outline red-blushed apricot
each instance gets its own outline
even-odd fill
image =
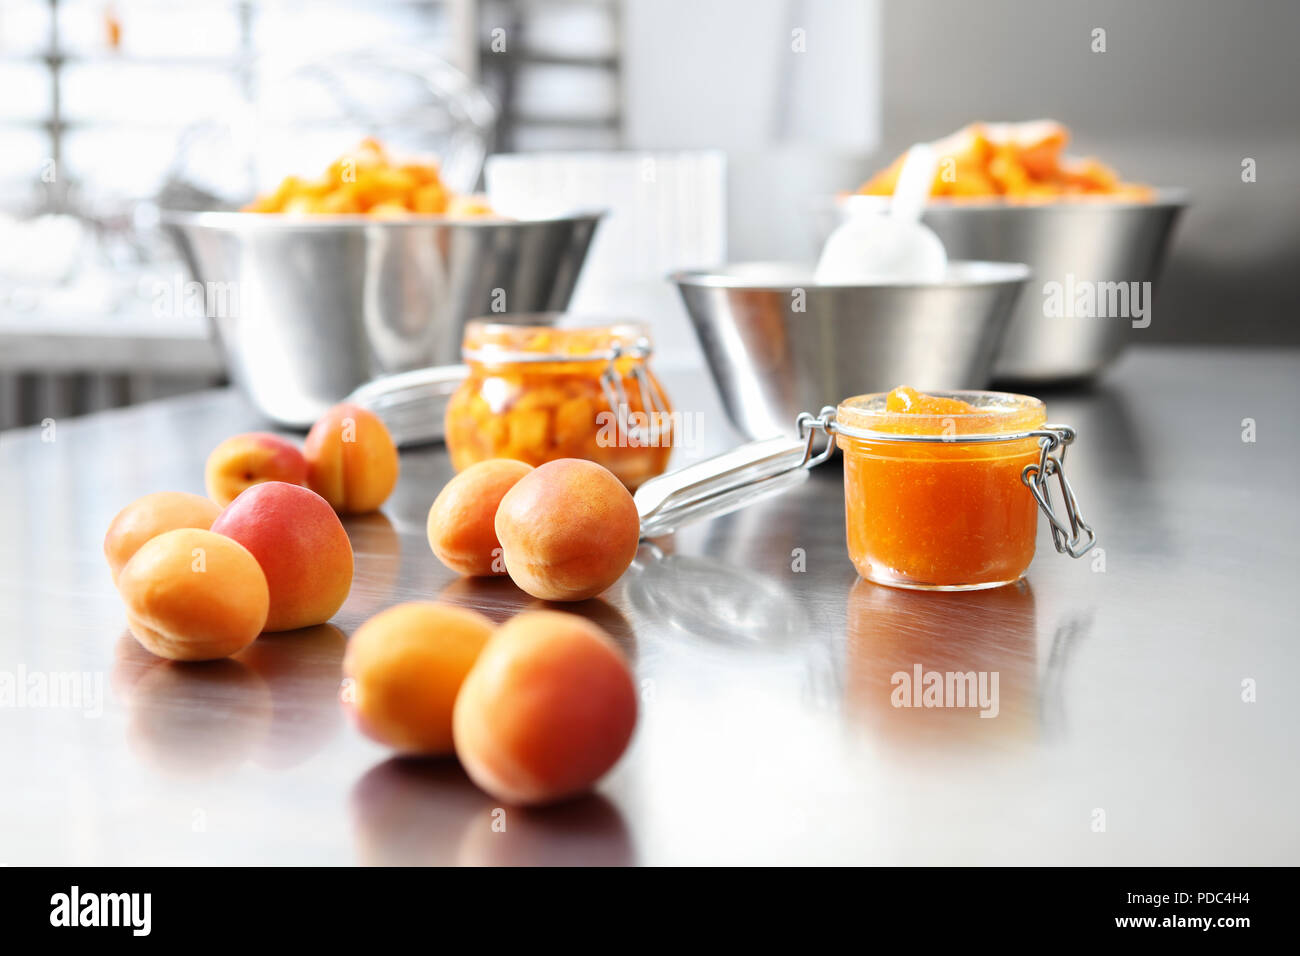
[[[352,681],[350,709],[360,728],[369,736],[404,753],[430,755],[449,754],[452,750],[452,711],[460,686],[494,630],[491,621],[474,611],[431,602],[409,602],[387,609],[365,622],[349,640],[343,663],[343,675]]]
[[[205,485],[209,497],[224,508],[249,486],[266,481],[280,481],[298,485],[307,485],[307,463],[302,453],[294,443],[287,439],[271,433],[253,432],[234,436],[223,441],[210,454],[205,465]]]
[[[427,537],[434,555],[451,570],[463,576],[505,575],[506,571],[500,555],[500,544],[495,529],[495,516],[502,498],[516,483],[534,469],[526,463],[509,459],[489,459],[470,466],[449,480],[432,504],[427,519]]]
[[[112,521],[105,535],[104,551],[115,584],[126,563],[146,541],[164,532],[181,528],[208,530],[221,509],[214,501],[201,496],[183,492],[156,492],[137,499],[121,510]]]
[[[313,626],[328,621],[340,608],[349,594],[353,573],[353,554],[350,541],[337,515],[324,499],[308,488],[281,482],[266,482],[252,486],[227,506],[213,523],[212,530],[238,542],[250,551],[264,571],[270,594],[270,607],[264,630],[279,631]]]
[[[557,611],[532,611],[517,616],[495,632],[462,685],[454,707],[453,726],[456,754],[472,779],[494,797],[516,805],[549,803],[586,791],[617,762],[630,740],[637,718],[637,696],[628,663],[608,635],[585,618]]]
[[[208,660],[230,656],[252,643],[265,627],[269,604],[268,583],[256,559],[244,546],[213,531],[186,528],[165,532],[145,542],[121,570],[117,584],[125,602],[130,630],[144,647],[160,657],[183,661]]]
[[[613,584],[631,564],[639,543],[639,516],[631,494],[613,474],[598,464],[580,459],[561,459],[543,464],[519,480],[502,498],[494,522],[507,572],[519,587],[536,598],[553,601],[579,601],[595,596]]]
[[[385,424],[370,411],[353,404],[344,403],[332,407],[313,425],[306,438],[304,448],[307,464],[307,484],[340,513],[355,514],[375,511],[386,501],[396,485],[399,471],[399,458],[396,446]]]

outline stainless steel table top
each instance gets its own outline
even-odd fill
[[[644,546],[635,566],[602,598],[574,608],[602,623],[627,649],[642,687],[643,713],[630,751],[593,796],[549,810],[506,810],[500,833],[498,803],[469,783],[454,761],[399,761],[348,725],[336,700],[346,636],[377,609],[414,597],[454,601],[502,618],[531,602],[510,583],[458,580],[432,557],[424,538],[425,511],[451,470],[441,447],[404,453],[402,482],[382,514],[347,521],[358,559],[352,595],[332,625],[266,637],[233,660],[187,667],[154,660],[130,638],[100,550],[103,532],[118,508],[150,490],[201,490],[205,455],[224,436],[264,425],[235,393],[211,392],[0,436],[0,864],[97,863],[1082,863],[1300,863],[1296,746],[1296,546],[1300,530],[1294,487],[1300,451],[1300,353],[1155,349],[1133,352],[1093,391],[1045,394],[1052,418],[1080,429],[1068,466],[1105,553],[1076,562],[1055,554],[1041,521],[1039,553],[1021,587],[958,595],[898,592],[857,581],[845,551],[840,465],[834,459],[797,490],[676,536],[660,552]],[[998,713],[890,706],[893,673],[922,670],[998,673]],[[701,413],[702,441],[678,462],[718,451],[734,440],[701,373],[665,376],[680,408]]]

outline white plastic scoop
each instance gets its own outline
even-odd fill
[[[832,233],[825,244],[813,280],[819,284],[866,284],[884,282],[937,282],[943,278],[947,265],[947,256],[942,242],[932,230],[919,222],[930,192],[938,160],[937,152],[928,144],[916,144],[909,150],[898,178],[887,215],[858,210]]]

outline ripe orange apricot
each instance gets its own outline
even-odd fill
[[[399,459],[396,446],[385,424],[370,411],[353,404],[343,403],[330,408],[308,433],[304,447],[307,464],[307,484],[341,514],[357,514],[375,511],[386,501],[396,484],[399,471]]]
[[[253,485],[227,506],[213,523],[212,531],[231,537],[250,551],[264,571],[270,594],[270,606],[264,630],[279,631],[312,626],[326,622],[339,610],[349,594],[353,573],[353,554],[349,538],[338,517],[323,498],[308,488],[274,481]]]
[[[495,529],[495,516],[502,498],[516,483],[534,469],[526,463],[509,459],[489,459],[470,466],[449,481],[432,504],[427,518],[427,535],[432,551],[444,565],[459,574],[467,576],[505,575],[506,571],[500,556],[500,544]]]
[[[223,441],[210,454],[205,465],[205,485],[209,497],[223,507],[227,505],[244,490],[254,484],[267,481],[281,481],[304,486],[307,480],[307,464],[302,453],[292,441],[272,433],[254,432],[234,436]]]
[[[195,661],[228,657],[254,642],[266,622],[269,604],[267,580],[253,555],[239,543],[213,531],[184,528],[165,532],[145,542],[123,568],[117,582],[127,608],[129,628],[140,643],[153,654],[174,660]]]
[[[587,791],[618,760],[630,740],[637,718],[637,696],[628,663],[607,634],[585,618],[555,610],[522,613],[496,631],[461,687],[452,720],[457,755],[473,781],[495,797],[517,805],[549,803]]]
[[[427,602],[408,602],[388,609],[367,620],[349,640],[343,663],[343,675],[352,681],[350,709],[362,730],[369,736],[404,753],[434,755],[452,752],[452,711],[459,689],[493,630],[492,622],[478,613],[450,605]]]
[[[508,574],[522,590],[539,599],[555,601],[579,601],[595,596],[613,584],[631,564],[639,545],[639,516],[631,494],[613,474],[598,464],[580,459],[561,459],[541,465],[520,479],[502,498],[495,519],[495,528]]]
[[[208,498],[184,492],[156,492],[137,499],[121,510],[111,522],[104,539],[104,552],[115,584],[122,568],[145,542],[164,532],[181,528],[209,529],[222,508]]]

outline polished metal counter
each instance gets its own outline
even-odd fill
[[[508,582],[459,580],[432,558],[424,538],[425,511],[451,470],[441,447],[404,453],[402,482],[383,513],[346,522],[358,557],[352,595],[332,625],[263,638],[233,660],[181,666],[151,658],[130,637],[100,549],[111,516],[134,497],[159,489],[202,491],[203,459],[220,438],[264,425],[234,392],[209,392],[0,436],[0,864],[281,863],[1300,863],[1295,675],[1300,652],[1294,606],[1300,521],[1294,487],[1300,456],[1300,352],[1149,349],[1131,353],[1094,390],[1044,394],[1052,418],[1080,429],[1068,469],[1103,550],[1077,562],[1055,554],[1042,521],[1038,556],[1022,585],[988,592],[926,595],[858,582],[845,551],[839,462],[834,459],[797,490],[643,548],[635,565],[604,597],[573,608],[604,625],[632,658],[642,690],[643,713],[630,751],[593,796],[547,810],[505,810],[505,832],[493,827],[497,802],[471,785],[453,761],[397,761],[346,723],[337,699],[345,637],[376,610],[413,597],[460,602],[502,619],[531,601]],[[998,711],[891,707],[891,674],[922,669],[998,674]],[[664,375],[679,409],[701,413],[700,447],[676,453],[679,464],[720,450],[735,440],[702,373]]]

